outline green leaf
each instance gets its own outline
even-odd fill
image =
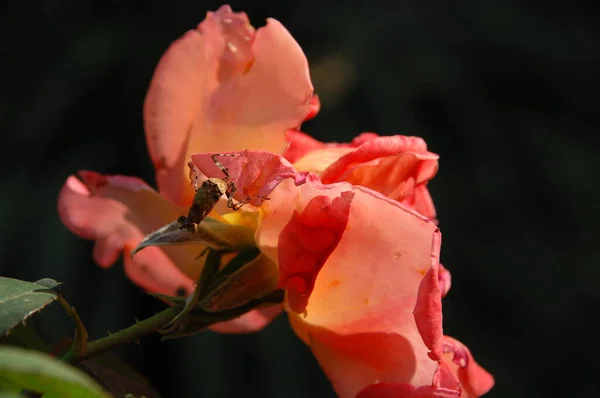
[[[0,336],[6,335],[8,331],[26,319],[57,299],[57,292],[51,289],[47,286],[58,286],[57,282],[47,279],[43,280],[44,285],[4,277],[0,277]]]
[[[6,382],[0,379],[0,398],[23,398],[23,395],[19,394],[22,389],[15,385],[9,382]]]
[[[44,278],[34,282],[35,284],[43,286],[49,289],[56,290],[57,287],[63,283],[59,282],[58,282],[53,279],[49,278]]]
[[[21,324],[11,329],[9,335],[3,338],[0,338],[0,344],[5,345],[9,345],[37,350],[37,351],[48,352],[52,351],[52,346],[45,341],[38,333],[35,327],[35,319],[28,320],[26,325]]]
[[[109,397],[92,378],[79,370],[51,356],[35,351],[12,347],[0,347],[0,384],[16,385],[21,388],[42,393],[44,398],[105,398]]]

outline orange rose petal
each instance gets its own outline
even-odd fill
[[[309,332],[309,344],[319,364],[332,383],[335,391],[340,398],[349,397],[354,397],[361,389],[377,380],[384,380],[392,382],[409,382],[414,378],[414,374],[417,364],[410,341],[404,337],[394,333],[362,333],[346,335],[339,335],[315,328]],[[292,324],[296,323],[301,316],[290,315],[290,320],[295,319]]]
[[[223,6],[217,11],[209,14],[196,30],[190,31],[171,45],[156,68],[144,105],[144,116],[148,147],[157,171],[158,187],[180,205],[189,204],[193,195],[187,179],[185,166],[190,153],[202,151],[227,151],[249,149],[265,149],[282,152],[286,144],[284,133],[288,129],[295,129],[315,108],[312,98],[313,89],[310,79],[307,61],[300,47],[286,29],[277,21],[269,19],[266,26],[255,31],[249,24],[245,13],[232,13],[230,6]]]
[[[168,195],[170,199],[183,206],[190,203],[194,193],[185,175],[184,168],[188,156],[187,152],[189,137],[198,114],[202,113],[207,95],[216,89],[217,84],[216,77],[225,43],[219,31],[218,24],[212,17],[202,23],[199,27],[204,27],[204,35],[197,30],[191,30],[170,45],[157,66],[148,90],[144,105],[144,124],[148,149],[156,170],[158,185],[161,191]]]
[[[347,228],[337,249],[333,252],[317,277],[314,290],[309,301],[307,322],[317,325],[326,325],[354,332],[379,331],[397,332],[401,334],[406,330],[417,331],[412,314],[416,304],[419,287],[429,269],[437,266],[436,260],[439,253],[439,231],[431,221],[409,209],[370,190],[354,186],[355,192]]]
[[[268,19],[266,26],[257,30],[253,41],[254,61],[245,73],[221,85],[208,97],[203,113],[193,126],[188,147],[188,153],[200,152],[229,151],[248,149],[262,149],[281,153],[286,147],[285,131],[299,127],[311,109],[311,101],[313,90],[308,71],[308,63],[301,49],[286,29],[276,20]]]
[[[306,184],[296,187],[285,180],[274,192],[272,200],[265,204],[264,217],[256,234],[259,247],[268,255],[269,247],[279,243],[284,236],[281,232],[295,209],[303,209],[312,197],[320,195],[339,196],[341,191],[350,191],[355,193],[351,206],[349,221],[340,242],[318,273],[313,290],[308,299],[305,316],[289,314],[296,333],[306,342],[310,343],[314,353],[341,396],[353,396],[363,388],[378,381],[406,382],[417,387],[431,385],[439,363],[428,356],[430,350],[440,353],[437,347],[430,348],[441,338],[441,306],[434,303],[435,299],[441,299],[439,286],[429,280],[430,275],[437,277],[439,245],[439,233],[435,225],[427,218],[371,190],[346,184],[321,185],[318,181],[308,179]],[[383,334],[391,336],[389,346],[374,349],[381,354],[358,355],[351,354],[358,347],[343,342],[373,335]],[[404,358],[403,364],[389,360],[396,349],[397,359]],[[419,289],[422,293],[417,317],[412,315],[418,304]],[[284,258],[279,254],[280,269],[285,269]],[[385,338],[376,338],[371,345],[380,340]],[[398,345],[397,340],[407,344]]]
[[[322,148],[312,150],[294,162],[294,167],[298,170],[312,172],[320,176],[330,166],[343,156],[353,151],[353,148],[345,146],[333,146],[329,145]]]

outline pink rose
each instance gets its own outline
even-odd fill
[[[159,193],[136,177],[108,176],[86,170],[68,178],[59,195],[58,208],[62,223],[79,236],[96,241],[92,256],[101,267],[111,267],[123,252],[125,272],[134,283],[149,291],[170,295],[189,294],[204,265],[197,258],[204,244],[148,247],[131,258],[130,254],[146,235],[186,214],[193,196],[187,163],[191,159],[193,170],[207,177],[224,177],[209,154],[241,151],[240,156],[221,159],[237,186],[236,199],[269,194],[269,201],[258,200],[236,212],[219,204],[202,224],[214,228],[241,228],[239,238],[260,248],[258,270],[275,278],[272,285],[286,290],[285,308],[295,333],[308,344],[340,397],[366,397],[388,392],[394,396],[480,396],[492,387],[494,379],[475,363],[466,347],[442,334],[441,298],[450,289],[450,274],[439,264],[440,234],[434,222],[435,212],[426,184],[437,173],[437,155],[428,151],[422,138],[398,136],[380,137],[371,133],[362,134],[349,144],[323,144],[298,131],[301,122],[319,112],[318,98],[313,95],[306,58],[296,42],[280,23],[269,18],[267,26],[254,31],[244,13],[234,13],[225,5],[170,46],[157,67],[143,109],[148,148],[156,169]],[[212,329],[225,332],[257,331],[282,312],[279,305],[250,312],[233,321],[214,325]]]

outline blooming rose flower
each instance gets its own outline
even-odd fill
[[[208,12],[205,20],[172,44],[160,60],[149,88],[144,106],[144,119],[148,148],[155,167],[159,194],[138,178],[122,176],[106,176],[84,170],[68,178],[59,196],[58,210],[64,225],[82,237],[95,240],[94,258],[101,267],[110,267],[123,251],[125,273],[138,285],[150,291],[171,295],[181,292],[189,293],[202,269],[202,263],[195,260],[199,251],[183,247],[149,248],[131,258],[131,252],[148,233],[188,212],[194,193],[189,181],[187,164],[191,153],[202,151],[227,151],[245,149],[262,149],[282,153],[287,144],[285,132],[297,129],[304,119],[315,114],[320,106],[310,80],[306,57],[297,43],[285,28],[276,20],[268,19],[266,26],[254,31],[245,13],[234,13],[229,6],[222,6],[217,12]],[[224,331],[245,331],[261,328],[280,311],[268,308],[260,312],[252,312],[232,324],[216,327]],[[212,216],[227,223],[216,211]]]
[[[270,201],[255,200],[237,213],[220,204],[201,225],[208,231],[235,230],[234,239],[261,249],[254,262],[267,287],[286,289],[285,307],[295,333],[308,344],[340,397],[369,396],[479,396],[491,388],[494,379],[475,363],[465,346],[442,334],[441,298],[450,288],[450,274],[439,264],[440,234],[434,222],[435,212],[426,184],[437,172],[437,155],[427,151],[424,141],[415,137],[381,137],[371,133],[362,134],[349,144],[323,144],[298,131],[301,122],[319,112],[318,98],[314,96],[306,59],[297,43],[279,22],[269,19],[266,26],[255,31],[244,13],[234,13],[225,5],[170,46],[157,67],[143,109],[148,148],[156,170],[159,192],[135,177],[103,175],[86,170],[68,178],[58,197],[60,219],[77,235],[96,241],[92,256],[101,267],[110,267],[123,252],[125,272],[134,283],[150,291],[170,295],[189,294],[205,263],[197,257],[207,243],[148,247],[131,258],[131,253],[147,235],[187,213],[194,193],[189,180],[188,160],[193,172],[204,177],[224,177],[209,155],[246,150],[235,157],[222,157],[237,188],[237,200],[269,194]],[[214,325],[213,330],[229,332],[260,330],[282,310],[280,305],[252,311],[233,321]],[[226,309],[265,291],[240,287],[214,304]]]
[[[493,384],[493,378],[475,362],[465,346],[442,333],[441,297],[449,290],[449,274],[439,264],[441,236],[433,221],[406,206],[371,189],[345,182],[325,184],[314,174],[310,173],[303,184],[283,178],[294,176],[290,164],[276,155],[258,151],[247,151],[241,156],[223,160],[237,186],[236,197],[240,201],[249,196],[270,194],[270,201],[257,200],[255,204],[260,205],[255,240],[262,253],[279,266],[279,286],[287,291],[286,309],[294,331],[311,349],[340,397],[374,397],[387,392],[392,397],[476,397],[488,391]],[[206,176],[213,177],[219,173],[208,152],[191,156],[194,166]]]

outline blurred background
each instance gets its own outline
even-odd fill
[[[314,85],[322,103],[322,112],[302,129],[322,141],[348,141],[363,131],[422,136],[440,157],[440,172],[430,185],[443,233],[442,261],[452,273],[453,288],[444,300],[444,330],[469,346],[477,361],[497,378],[489,397],[596,397],[597,360],[593,352],[597,309],[600,303],[598,237],[600,163],[598,130],[600,35],[598,4],[591,1],[553,1],[365,2],[339,6],[323,1],[281,2],[229,2],[235,11],[246,11],[257,28],[270,16],[284,23],[308,55]],[[203,19],[207,10],[215,10],[223,3],[211,1],[8,0],[0,8],[0,125],[3,160],[0,202],[0,275],[33,281],[48,276],[64,282],[64,293],[83,318],[93,339],[123,328],[164,306],[144,294],[125,277],[120,263],[106,271],[94,265],[91,256],[92,243],[79,239],[60,224],[56,210],[56,197],[66,177],[80,169],[139,176],[153,184],[154,176],[144,140],[141,106],[154,68],[167,45]],[[156,337],[118,352],[147,378],[164,397],[334,397],[334,393],[310,352],[292,333],[284,315],[262,332],[243,336],[220,335],[210,332],[161,344]]]

